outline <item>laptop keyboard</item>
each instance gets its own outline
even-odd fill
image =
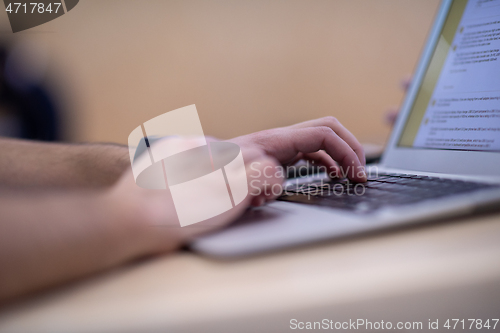
[[[474,182],[408,174],[380,174],[369,177],[367,183],[353,183],[346,179],[317,182],[305,184],[291,184],[285,188],[279,200],[305,203],[352,211],[360,213],[368,213],[387,206],[398,206],[418,203],[424,201],[495,187],[495,185]]]

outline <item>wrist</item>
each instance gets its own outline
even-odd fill
[[[114,228],[123,228],[124,237],[130,245],[130,249],[134,249],[136,256],[144,256],[176,249],[182,245],[183,237],[175,213],[175,209],[167,192],[163,190],[153,190],[143,189],[137,186],[133,181],[131,173],[126,173],[116,185],[106,192],[106,199],[108,210],[113,216]]]

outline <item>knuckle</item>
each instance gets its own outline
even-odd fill
[[[363,150],[364,152],[364,149],[362,145],[358,142],[354,142],[352,146],[353,150],[362,152]]]
[[[327,126],[318,126],[317,129],[320,133],[321,134],[326,135],[330,135],[335,134],[334,130],[331,128]]]
[[[330,125],[334,125],[333,126],[340,124],[339,120],[333,116],[328,116],[323,118],[325,122],[326,123]]]

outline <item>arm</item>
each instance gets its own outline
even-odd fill
[[[127,146],[112,144],[73,144],[45,143],[22,140],[0,139],[0,185],[9,186],[48,187],[62,188],[81,187],[95,188],[114,184],[130,164]],[[363,169],[365,159],[362,147],[355,137],[333,117],[325,117],[287,127],[263,131],[230,140],[244,147],[257,147],[283,164],[290,164],[302,158],[311,159],[330,167],[340,174],[339,163],[344,173],[353,174],[345,171],[356,169],[352,180],[363,181],[367,178],[357,176],[357,171]]]
[[[120,147],[102,145],[51,145],[3,141],[0,174],[1,181],[11,184],[64,187],[77,186],[93,186],[98,188],[84,190],[32,191],[28,192],[10,191],[0,194],[0,302],[88,275],[121,264],[139,257],[172,251],[199,234],[217,229],[229,223],[242,214],[251,203],[258,205],[274,197],[268,190],[282,181],[277,178],[267,178],[262,171],[295,161],[303,157],[317,160],[335,169],[351,167],[362,170],[364,157],[361,146],[354,137],[333,118],[325,118],[288,127],[264,131],[232,139],[242,147],[248,178],[261,188],[260,195],[252,193],[240,204],[226,212],[211,219],[186,227],[180,227],[169,190],[146,190],[136,186],[131,172],[127,171],[114,185],[108,187],[129,164],[127,150]],[[98,171],[109,175],[99,182],[93,182],[93,177],[99,177]],[[353,178],[362,181],[367,177],[357,173]],[[106,148],[115,158],[106,157]],[[17,148],[15,152],[7,152],[6,148]],[[32,165],[24,166],[30,160]]]
[[[174,251],[197,235],[222,227],[244,212],[252,200],[251,195],[233,209],[201,223],[181,228],[179,224],[171,196],[168,190],[147,190],[136,186],[132,173],[127,170],[116,184],[108,188],[79,190],[20,190],[0,192],[0,276],[0,304],[21,296],[93,274],[141,257]],[[275,161],[259,153],[246,150],[247,164],[254,162],[261,168],[276,166]],[[250,175],[254,169],[247,168]],[[275,179],[273,183],[278,183],[281,179]]]
[[[120,176],[130,165],[127,146],[112,144],[77,144],[45,143],[33,141],[0,138],[0,186],[15,187],[70,188],[80,187],[91,188],[96,188],[110,185],[116,182]]]
[[[0,194],[0,210],[2,214],[0,221],[0,304],[10,299],[99,271],[147,253],[144,230],[132,221],[140,216],[131,216],[141,212],[127,205],[120,208],[104,193],[95,191],[67,193],[27,193],[10,191]],[[172,238],[172,246],[178,241]]]

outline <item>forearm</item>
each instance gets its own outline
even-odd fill
[[[89,191],[85,193],[16,193],[0,194],[0,210],[2,214],[0,218],[0,303],[19,296],[79,278],[153,252],[155,248],[152,228],[148,226],[147,216],[138,206],[128,202],[119,205],[104,191]]]
[[[108,186],[116,182],[120,176],[130,165],[127,147],[113,144],[78,144],[44,143],[33,141],[6,139],[0,139],[0,186],[9,187],[25,187],[34,188],[38,187],[65,188],[81,187],[95,188]]]
[[[245,152],[246,174],[259,186],[258,192],[248,196],[234,208],[200,223],[181,227],[170,191],[144,189],[137,186],[131,171],[126,172],[116,184],[108,188],[80,190],[54,190],[26,189],[0,192],[0,303],[39,290],[53,286],[109,268],[142,256],[173,251],[194,237],[224,226],[242,214],[253,199],[270,196],[270,189],[281,183],[281,179],[265,177],[262,170],[276,167],[276,163],[258,150],[251,152]]]

